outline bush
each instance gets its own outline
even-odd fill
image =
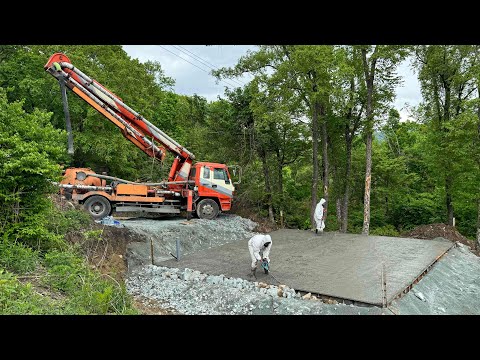
[[[61,168],[57,163],[64,160],[66,155],[64,148],[66,131],[55,129],[50,122],[51,114],[37,109],[30,113],[26,113],[23,108],[23,101],[10,103],[7,100],[6,91],[0,87],[0,220],[7,220],[4,222],[18,224],[39,213],[44,202],[45,195],[52,191],[53,186],[50,181],[58,181],[61,176]],[[34,232],[39,230],[34,226]]]
[[[338,220],[336,214],[334,215],[327,215],[327,217],[325,221],[325,231],[335,231],[339,229],[339,225]]]
[[[65,244],[63,235],[57,235],[48,230],[45,225],[45,220],[42,214],[38,214],[33,216],[27,216],[24,222],[11,225],[4,233],[4,238],[9,240],[11,242],[19,242],[30,248],[35,249],[40,252],[45,252],[51,249],[65,248]]]
[[[54,314],[58,313],[58,306],[51,306],[55,304],[47,298],[41,296],[33,291],[31,284],[23,284],[18,281],[14,275],[0,268],[0,314],[30,315],[35,314]]]
[[[416,193],[414,196],[410,195],[397,202],[393,202],[392,206],[391,221],[397,228],[407,229],[408,226],[414,227],[419,225],[439,222],[443,221],[443,211],[439,205],[441,201],[436,194],[424,193]]]
[[[98,229],[100,230],[93,230],[85,231],[83,234],[87,242],[92,242],[90,241],[97,242],[102,240],[103,229]]]
[[[130,298],[126,291],[125,286],[116,282],[115,280],[102,278],[101,274],[88,268],[88,266],[82,258],[70,251],[65,252],[53,251],[45,255],[45,264],[47,267],[47,275],[43,278],[44,284],[62,292],[69,296],[69,301],[65,310],[67,313],[80,314],[135,313],[131,305]]]
[[[384,226],[371,229],[369,233],[370,235],[387,236],[397,237],[399,236],[399,232],[397,231],[393,225],[389,224]]]
[[[92,220],[89,214],[84,211],[80,210],[74,210],[60,211],[53,207],[53,203],[48,209],[49,222],[46,225],[47,229],[54,233],[58,235],[64,235],[70,232],[74,231],[78,231],[86,227],[91,224]]]
[[[70,210],[63,212],[54,207],[50,199],[41,199],[35,204],[35,208],[24,212],[23,216],[24,218],[22,222],[10,224],[4,233],[4,238],[14,242],[19,242],[40,252],[45,253],[54,249],[67,249],[67,245],[64,240],[64,236],[67,232],[80,230],[91,223],[91,219],[89,215],[83,211],[79,210]]]
[[[0,240],[0,267],[16,273],[21,274],[26,273],[35,269],[37,265],[39,260],[38,253],[27,247],[21,244],[7,242],[4,238],[4,240]]]

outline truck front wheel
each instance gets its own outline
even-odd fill
[[[99,196],[92,196],[87,199],[84,203],[84,207],[94,219],[101,219],[106,216],[110,215],[112,209],[109,201],[105,197]]]
[[[202,199],[197,205],[197,214],[199,218],[204,219],[213,219],[218,215],[219,211],[219,207],[217,203],[213,200],[211,199]]]

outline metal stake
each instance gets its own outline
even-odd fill
[[[180,259],[180,240],[177,239],[176,242],[176,260],[179,261]]]
[[[151,254],[151,264],[154,265],[154,255],[153,246],[153,242],[152,238],[150,242]]]

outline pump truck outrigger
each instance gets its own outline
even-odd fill
[[[187,219],[191,219],[192,213],[196,213],[199,218],[214,219],[220,211],[230,210],[235,189],[234,184],[231,179],[228,165],[208,162],[192,162],[196,158],[193,154],[124,103],[122,99],[72,65],[68,57],[61,53],[54,53],[43,68],[60,82],[68,135],[69,154],[73,154],[73,144],[66,93],[67,87],[119,128],[124,136],[149,156],[163,162],[167,150],[175,156],[167,180],[156,183],[138,183],[96,173],[89,168],[69,168],[65,170],[63,181],[57,184],[65,196],[81,203],[94,219],[100,219],[114,212],[149,212],[167,214],[178,214],[184,209],[187,213]],[[238,168],[241,177],[241,168],[233,164],[234,173]]]

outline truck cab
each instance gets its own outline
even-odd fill
[[[197,195],[196,208],[197,215],[201,218],[215,218],[219,211],[229,211],[231,208],[232,200],[235,189],[227,165],[223,164],[207,162],[196,162],[193,166],[190,173],[189,180],[194,180]]]

